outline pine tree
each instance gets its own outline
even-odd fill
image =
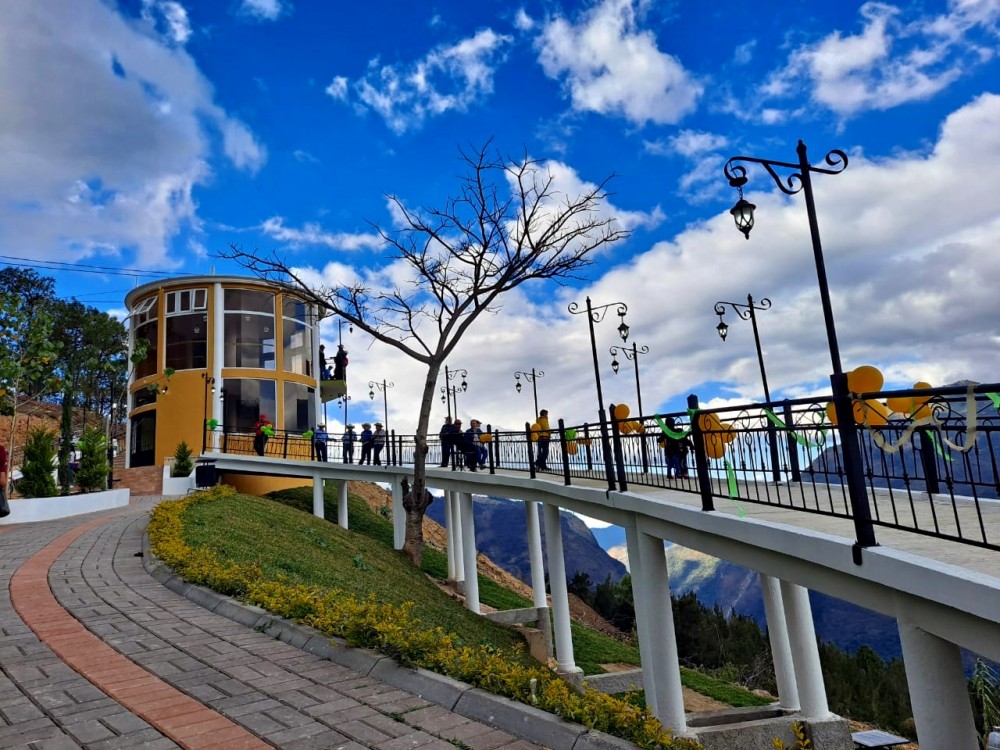
[[[107,451],[107,443],[103,430],[98,427],[86,427],[79,442],[81,453],[80,468],[77,474],[77,484],[80,489],[85,492],[105,489],[108,472]]]
[[[56,453],[56,432],[41,427],[29,431],[24,447],[24,457],[21,469],[23,475],[16,486],[21,497],[51,497],[57,495],[57,487],[53,475],[54,461]]]
[[[193,469],[192,456],[192,452],[185,440],[180,442],[175,449],[175,462],[171,474],[172,477],[189,477]]]

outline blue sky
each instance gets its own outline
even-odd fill
[[[599,255],[584,280],[564,287],[536,283],[511,294],[498,314],[479,322],[448,363],[470,373],[460,413],[512,427],[532,417],[529,392],[515,393],[513,371],[541,368],[540,398],[553,414],[576,420],[595,418],[593,376],[585,321],[566,312],[570,301],[627,302],[633,339],[651,351],[640,359],[645,411],[679,408],[690,391],[712,405],[760,398],[762,394],[750,327],[727,315],[731,328],[725,344],[715,334],[714,302],[767,296],[774,306],[759,318],[771,392],[782,397],[825,391],[830,368],[802,197],[784,198],[761,169],[751,169],[746,196],[758,205],[757,226],[748,242],[733,228],[728,211],[736,198],[721,174],[725,159],[738,153],[792,162],[797,139],[807,142],[814,163],[835,147],[852,159],[844,174],[814,180],[844,367],[877,364],[891,385],[998,379],[997,240],[1000,218],[1000,0],[913,3],[719,2],[524,2],[346,4],[297,0],[128,0],[36,0],[0,9],[0,262],[32,264],[57,279],[58,293],[118,313],[127,289],[166,273],[238,272],[215,254],[232,242],[282,254],[320,279],[394,274],[370,223],[394,226],[385,195],[394,193],[408,206],[437,206],[455,189],[459,147],[493,142],[503,154],[541,159],[563,189],[573,190],[615,174],[606,211],[632,232],[630,239]],[[367,398],[367,380],[390,379],[390,423],[402,430],[414,422],[422,375],[390,348],[350,333],[351,422],[382,411]],[[626,361],[617,377],[609,369],[614,323],[597,327],[606,400],[635,404],[634,377]],[[339,412],[331,406],[328,422],[336,430]],[[141,273],[90,272],[95,266]]]

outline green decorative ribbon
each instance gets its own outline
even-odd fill
[[[995,408],[1000,409],[1000,395],[991,392],[984,394],[989,398],[993,404]]]
[[[729,498],[738,511],[738,516],[741,518],[745,517],[745,510],[735,499],[738,493],[738,487],[735,472],[731,464],[728,459],[724,459],[724,463],[728,485]]]
[[[935,448],[937,453],[947,462],[952,462],[953,460],[951,456],[945,454],[935,435],[932,433],[928,433],[928,435]]]
[[[789,429],[783,421],[770,410],[764,407],[763,411],[769,420],[782,430],[786,431],[799,445],[808,448],[820,448],[819,443],[809,441],[801,435],[796,432]],[[819,432],[825,436],[826,430],[819,425]]]
[[[691,434],[691,429],[681,432],[676,431],[669,428],[666,425],[660,417],[654,415],[653,419],[655,420],[662,431],[666,436],[676,440],[680,440]]]

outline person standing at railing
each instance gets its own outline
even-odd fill
[[[261,414],[254,426],[255,431],[253,445],[254,451],[260,456],[265,456],[266,445],[270,435],[273,433],[273,425],[265,414]]]
[[[371,464],[373,442],[372,441],[373,435],[370,423],[363,423],[360,437],[361,447],[361,452],[359,462],[359,466],[366,463]]]
[[[545,471],[548,470],[547,462],[548,458],[551,435],[547,409],[542,409],[539,413],[536,423],[538,425],[537,454],[535,465],[536,469]]]
[[[353,424],[347,424],[345,427],[345,432],[342,438],[342,458],[344,463],[351,464],[353,463],[354,444],[357,438]]]
[[[454,430],[451,415],[445,417],[444,422],[439,431],[439,435],[441,447],[441,460],[440,467],[447,467],[450,461],[454,443],[453,436]]]
[[[473,443],[475,448],[476,458],[476,463],[479,468],[486,468],[486,463],[488,456],[488,451],[485,444],[482,442],[480,437],[483,433],[481,421],[475,419],[470,421],[470,425],[474,432],[474,436]]]
[[[380,454],[386,444],[386,433],[381,423],[376,422],[374,432],[372,435],[372,441],[373,461],[374,465],[381,465]]]
[[[316,461],[327,462],[328,458],[328,448],[327,450],[328,435],[325,424],[319,424],[314,431],[313,438]]]
[[[478,434],[482,430],[477,430],[478,424],[478,420],[470,420],[470,426],[464,433],[462,444],[463,457],[466,468],[473,472],[477,471],[478,463],[478,444],[479,446]]]

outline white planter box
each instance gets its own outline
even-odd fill
[[[172,467],[165,464],[163,468],[162,489],[162,495],[167,496],[183,496],[196,487],[194,471],[191,475],[184,477],[170,477]]]
[[[8,500],[11,510],[10,515],[0,519],[0,525],[16,524],[50,520],[129,505],[130,490],[126,488],[90,493],[42,498],[20,498]]]

